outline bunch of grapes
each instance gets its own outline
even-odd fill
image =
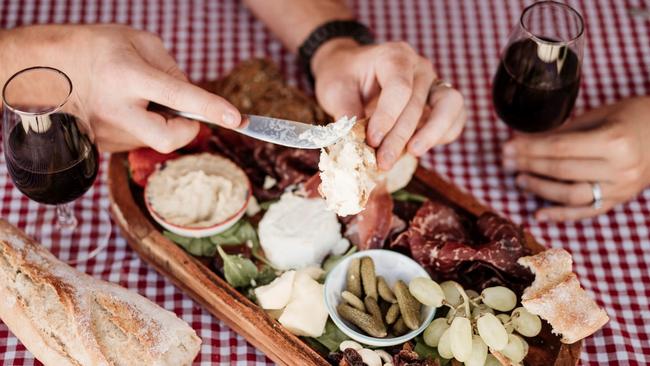
[[[435,300],[427,301],[440,306],[446,306],[450,308],[446,317],[436,319],[428,326],[423,335],[424,342],[431,347],[437,347],[439,355],[448,359],[454,358],[468,366],[501,365],[492,353],[498,352],[514,363],[522,362],[528,352],[528,344],[523,337],[535,337],[541,330],[542,324],[540,318],[521,307],[515,308],[517,304],[516,294],[508,288],[500,286],[486,288],[479,294],[472,290],[465,291],[457,282],[447,281],[440,284],[430,282],[426,296]]]

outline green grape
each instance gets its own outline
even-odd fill
[[[461,362],[463,362],[467,360],[471,354],[472,350],[472,328],[470,320],[464,317],[455,317],[448,331],[449,334],[451,350],[455,359]]]
[[[513,326],[516,331],[522,335],[526,337],[533,337],[539,334],[541,330],[542,326],[541,319],[536,315],[529,312],[523,307],[519,307],[514,309],[511,316]]]
[[[416,277],[409,282],[409,291],[413,297],[422,304],[436,308],[442,306],[442,303],[445,298],[445,295],[441,287],[434,281],[425,277]]]
[[[524,338],[517,335],[513,335],[518,338],[522,343],[524,350],[524,358],[528,353],[529,349],[529,345],[525,339]]]
[[[440,286],[443,291],[445,296],[445,300],[451,305],[455,307],[459,306],[463,301],[463,299],[456,285],[459,285],[454,281],[445,281],[440,284]]]
[[[479,318],[476,323],[478,332],[483,341],[492,349],[499,351],[505,348],[508,343],[508,334],[505,328],[499,319],[494,314],[486,313]]]
[[[475,291],[470,289],[471,290],[466,290],[466,295],[471,299],[475,298],[479,296],[479,293]]]
[[[447,359],[451,359],[453,358],[453,354],[451,349],[450,338],[450,333],[449,329],[448,329],[443,332],[443,333],[439,340],[439,341],[437,349],[440,356]]]
[[[446,318],[437,318],[426,328],[423,334],[423,339],[426,344],[431,347],[438,347],[439,342],[442,335],[449,327]]]
[[[512,310],[516,305],[517,301],[516,294],[511,290],[505,287],[501,286],[497,286],[484,289],[482,293],[483,303],[496,310],[504,312]]]
[[[472,312],[472,318],[477,318],[486,313],[489,313],[494,314],[494,310],[484,304],[480,304],[477,306],[473,307]]]
[[[509,334],[513,332],[513,326],[511,322],[509,321],[511,320],[510,315],[506,314],[499,314],[495,316],[501,321],[501,322],[504,326],[506,330]]]
[[[521,338],[515,335],[510,334],[508,340],[508,344],[500,352],[505,356],[509,358],[512,362],[517,363],[521,362],[525,356],[525,347],[523,343]]]
[[[487,345],[482,341],[481,337],[477,336],[478,335],[473,335],[472,340],[472,351],[470,356],[465,362],[465,366],[483,366],[485,363],[487,357],[488,349]]]
[[[502,366],[501,362],[496,359],[492,354],[488,354],[485,362],[484,366]]]

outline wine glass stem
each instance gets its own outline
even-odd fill
[[[75,230],[77,224],[77,220],[74,215],[72,207],[72,203],[67,203],[65,204],[61,204],[56,206],[57,218],[57,229],[63,232],[70,233]]]

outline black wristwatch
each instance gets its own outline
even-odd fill
[[[350,38],[362,45],[365,45],[374,43],[374,38],[370,29],[361,23],[353,20],[334,20],[321,25],[314,30],[310,34],[298,49],[299,62],[301,66],[312,86],[315,82],[310,63],[313,56],[321,45],[334,38]]]

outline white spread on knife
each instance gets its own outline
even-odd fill
[[[357,214],[363,210],[372,190],[376,186],[375,177],[377,170],[375,151],[365,143],[365,124],[358,122],[346,136],[333,145],[321,150],[319,165],[321,183],[319,190],[327,203],[327,208],[342,216]]]
[[[234,163],[225,158],[205,153],[197,155],[190,155],[166,162],[165,166],[149,178],[146,190],[153,211],[169,223],[182,226],[197,227],[205,227],[214,225],[224,221],[238,212],[245,204],[249,189],[246,176]]]
[[[312,265],[320,265],[328,254],[341,254],[348,248],[349,242],[341,236],[341,227],[335,213],[328,211],[324,200],[320,198],[303,198],[288,192],[281,196],[279,201],[271,205],[259,224],[258,231],[260,243],[269,261],[276,267],[280,269],[293,269],[306,267]]]

